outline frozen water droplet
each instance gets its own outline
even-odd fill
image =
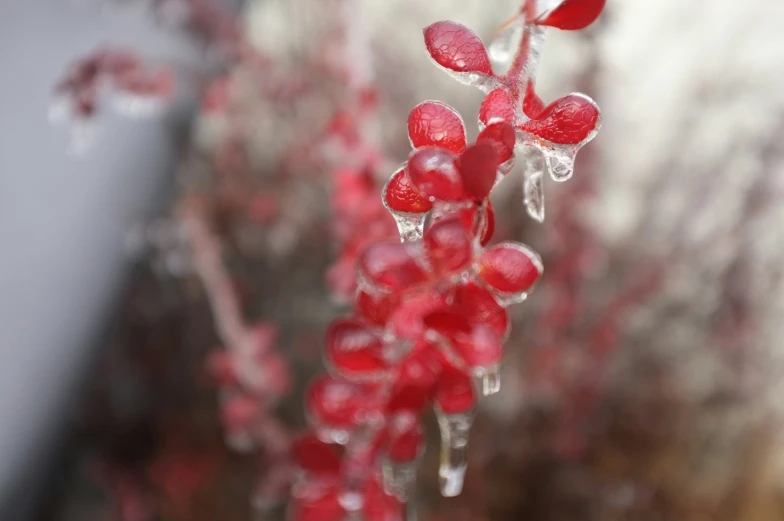
[[[552,179],[557,182],[562,182],[571,178],[574,171],[574,162],[577,151],[577,147],[569,146],[571,147],[561,147],[549,150],[545,154],[547,158],[547,164]]]
[[[425,222],[427,218],[427,213],[417,214],[411,213],[397,212],[391,211],[392,214],[396,222],[402,242],[410,242],[418,240],[423,237]]]
[[[500,365],[492,365],[494,366],[476,368],[473,372],[474,376],[477,380],[483,396],[489,396],[498,393],[501,388],[501,376]]]
[[[502,30],[491,42],[488,47],[489,56],[494,65],[502,66],[509,63],[520,45],[523,29],[522,21],[518,19],[509,26]]]
[[[385,458],[382,468],[383,481],[385,490],[387,494],[395,496],[402,502],[406,502],[410,498],[416,484],[417,471],[419,466],[419,460],[408,462],[396,462]]]
[[[439,472],[440,491],[444,497],[453,497],[459,495],[462,490],[467,464],[467,448],[470,429],[473,422],[473,411],[462,413],[446,414],[439,410],[436,410],[441,437],[441,446]]]
[[[537,222],[543,222],[545,217],[544,180],[544,176],[545,162],[544,157],[540,151],[531,147],[527,147],[524,153],[523,178],[523,199],[524,205],[529,216]]]

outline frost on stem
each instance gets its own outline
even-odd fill
[[[467,443],[478,395],[486,396],[499,391],[503,345],[509,333],[508,306],[525,300],[544,270],[539,255],[523,243],[506,242],[487,247],[494,231],[494,214],[488,197],[493,187],[512,169],[516,145],[533,148],[525,157],[525,207],[533,219],[544,220],[543,175],[546,167],[554,180],[563,181],[571,177],[575,153],[595,136],[600,124],[599,110],[589,98],[575,93],[546,106],[534,93],[534,76],[546,25],[569,29],[585,26],[598,15],[596,0],[569,0],[547,13],[539,13],[534,2],[526,2],[511,31],[491,54],[471,30],[454,22],[439,22],[425,29],[425,44],[433,61],[460,81],[477,86],[488,94],[479,111],[480,133],[475,143],[468,145],[462,117],[442,102],[426,101],[411,110],[407,124],[412,154],[391,176],[381,193],[384,206],[397,220],[401,241],[370,241],[359,251],[357,263],[358,291],[353,315],[335,320],[327,332],[325,355],[330,376],[314,383],[306,406],[319,446],[306,458],[299,458],[307,484],[323,483],[319,493],[294,495],[295,520],[305,521],[385,514],[390,519],[403,519],[399,501],[409,500],[424,439],[418,417],[429,402],[436,408],[442,440],[439,473],[442,495],[455,496],[462,490],[467,460]],[[328,480],[318,468],[318,453],[327,461],[334,459],[328,447],[334,443],[347,445],[341,462],[330,467]],[[496,76],[490,63],[508,58],[512,39],[520,40],[508,73]],[[353,448],[358,436],[363,450],[357,453]],[[372,467],[357,473],[358,463]]]

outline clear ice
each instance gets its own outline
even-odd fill
[[[536,221],[542,223],[545,218],[545,204],[543,180],[544,180],[545,161],[544,157],[540,151],[532,147],[526,147],[523,152],[523,199],[524,205],[529,216]]]
[[[436,411],[441,437],[441,445],[439,471],[439,480],[441,494],[446,497],[456,497],[462,490],[467,464],[467,448],[470,430],[474,416],[473,411],[466,413],[446,414],[439,410]]]

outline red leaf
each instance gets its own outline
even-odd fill
[[[571,94],[555,101],[545,108],[538,118],[527,121],[519,127],[523,131],[555,144],[561,144],[576,145],[586,140],[598,129],[600,117],[599,111],[592,100],[580,94]]]
[[[439,379],[435,393],[434,400],[440,409],[447,414],[453,414],[466,412],[472,409],[476,402],[476,399],[472,382],[469,376],[455,368],[447,366],[444,370]]]
[[[437,146],[458,153],[466,147],[466,131],[461,117],[453,108],[437,101],[429,101],[418,104],[410,113],[408,120],[408,132],[412,147],[417,148],[424,146]]]
[[[508,92],[505,88],[500,88],[492,91],[486,96],[481,105],[479,111],[479,119],[484,125],[488,125],[498,120],[507,121],[511,123],[515,122],[515,115],[514,104]]]
[[[499,163],[494,144],[488,141],[478,141],[476,144],[465,149],[459,159],[459,172],[466,190],[476,200],[482,200],[488,196],[496,180]]]
[[[314,435],[309,434],[301,436],[293,441],[291,447],[291,456],[295,463],[301,468],[306,471],[319,474],[332,474],[336,475],[340,471],[341,461],[336,451],[329,445],[317,439]]]
[[[561,4],[552,10],[544,14],[536,23],[539,25],[555,27],[564,30],[580,30],[590,25],[598,18],[605,6],[607,0],[564,0]]]
[[[407,174],[414,187],[422,194],[435,200],[448,201],[457,201],[466,199],[466,194],[457,163],[457,157],[448,150],[434,147],[425,147],[415,150],[409,157],[407,168]]]
[[[529,82],[527,86],[522,108],[524,113],[530,118],[534,119],[538,119],[541,114],[545,109],[545,106],[543,102],[538,96],[535,91],[533,82]]]
[[[454,22],[442,21],[433,24],[424,29],[424,35],[426,48],[435,62],[449,70],[466,73],[478,73],[486,75],[493,75],[492,69],[486,48],[478,36],[465,26]]]
[[[432,204],[419,193],[412,185],[410,180],[406,174],[405,168],[402,168],[394,173],[383,190],[383,199],[386,206],[390,209],[398,212],[411,213],[424,213],[428,211],[432,208]]]
[[[497,158],[497,162],[501,165],[513,157],[516,140],[515,128],[509,123],[504,121],[500,121],[489,125],[481,132],[477,138],[477,143],[483,142],[487,142],[493,145]]]
[[[541,259],[531,250],[522,244],[514,243],[502,243],[488,249],[482,253],[477,262],[478,268],[478,275],[492,288],[504,294],[512,294],[526,292],[533,286],[542,274],[542,266]]]
[[[360,255],[358,261],[358,269],[362,283],[382,292],[394,292],[408,287],[428,279],[428,275],[419,264],[407,246],[399,242],[379,242],[368,245]]]
[[[474,283],[466,283],[455,288],[453,310],[466,318],[467,322],[474,325],[485,324],[491,327],[501,339],[505,337],[509,327],[509,316],[507,311],[499,304],[488,290]]]
[[[338,319],[333,321],[328,330],[326,336],[325,357],[339,373],[347,378],[366,379],[379,377],[388,367],[383,357],[382,350],[383,344],[380,338],[370,329],[354,319]]]
[[[435,222],[425,233],[423,241],[426,256],[433,270],[439,274],[446,274],[460,271],[466,268],[471,262],[473,255],[472,238],[469,231],[473,223],[466,225],[460,217]]]

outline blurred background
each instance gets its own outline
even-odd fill
[[[383,237],[395,231],[378,198],[380,186],[409,153],[405,121],[410,108],[426,99],[438,99],[460,110],[472,139],[481,92],[456,82],[433,66],[422,45],[421,28],[441,19],[468,24],[485,42],[520,6],[519,0],[395,0],[248,0],[244,2],[192,0],[0,0],[0,107],[0,235],[4,245],[0,268],[0,419],[0,509],[3,521],[186,521],[283,519],[289,470],[283,456],[291,434],[303,429],[303,388],[321,368],[322,331],[350,296],[357,233]],[[603,129],[578,157],[572,181],[546,185],[546,221],[537,225],[523,211],[521,172],[514,170],[494,193],[498,240],[523,240],[543,255],[546,275],[531,299],[510,309],[515,323],[506,350],[501,393],[483,401],[472,437],[465,491],[458,499],[438,496],[434,420],[419,485],[420,520],[772,521],[784,519],[784,324],[784,35],[784,5],[766,0],[610,1],[598,22],[583,32],[549,31],[536,86],[545,103],[576,90],[593,97],[603,110]],[[223,385],[224,356],[250,342],[263,353],[252,370],[262,385],[239,395]]]

